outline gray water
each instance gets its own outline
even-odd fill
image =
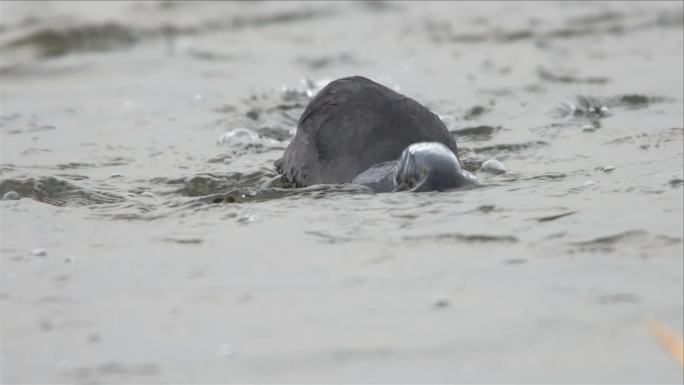
[[[682,369],[652,334],[655,322],[683,334],[683,244],[684,20],[682,2],[452,3],[308,2],[186,3],[181,2],[99,3],[0,2],[0,137],[1,291],[1,379],[3,383],[465,382],[682,383]],[[349,75],[363,75],[416,99],[438,114],[455,136],[465,165],[483,182],[480,188],[442,193],[374,194],[361,186],[325,185],[294,189],[279,179],[273,167],[293,135],[298,117],[312,96],[330,80]],[[501,160],[508,172],[497,176],[475,171],[485,159]]]

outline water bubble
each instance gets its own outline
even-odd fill
[[[466,170],[462,170],[461,173],[464,176],[472,182],[476,183],[478,182],[478,178],[470,172]]]
[[[505,165],[499,161],[495,159],[491,159],[484,162],[481,166],[479,171],[486,172],[492,174],[498,175],[506,173]]]
[[[586,187],[596,186],[598,183],[594,181],[590,180],[584,183],[585,188]]]
[[[9,191],[4,194],[2,199],[5,200],[18,200],[21,198],[19,194],[17,192],[13,191]]]
[[[147,197],[154,197],[154,194],[150,192],[146,191],[140,194],[140,196]]]
[[[611,172],[615,170],[615,167],[611,165],[606,166],[602,167],[601,166],[600,171],[607,173]]]
[[[43,257],[47,256],[47,250],[42,248],[35,248],[31,250],[31,254],[34,256]]]
[[[261,139],[258,134],[251,130],[244,128],[239,128],[225,133],[218,139],[217,144],[229,147],[236,148],[245,147],[251,145],[261,144]]]
[[[260,220],[260,218],[256,215],[244,215],[237,218],[237,222],[243,224],[247,224],[256,222]]]
[[[118,178],[123,177],[123,174],[119,173],[112,173],[110,176],[110,178]]]

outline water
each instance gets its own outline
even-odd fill
[[[2,231],[2,382],[682,382],[682,372],[649,330],[654,320],[683,334],[683,157],[684,105],[682,3],[380,3],[376,2],[238,3],[114,2],[105,4],[4,2],[0,4],[1,149],[0,184]],[[375,194],[360,185],[329,185],[293,188],[275,173],[272,163],[281,156],[309,99],[330,80],[358,73],[415,98],[438,114],[456,138],[464,164],[484,185],[478,188],[444,193]],[[490,158],[502,162],[505,174],[476,171]]]

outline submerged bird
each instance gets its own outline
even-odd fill
[[[300,118],[295,136],[282,157],[275,164],[277,170],[296,186],[305,186],[324,183],[352,183],[365,185],[377,192],[409,191],[441,191],[476,184],[476,179],[468,171],[464,170],[458,157],[456,142],[438,117],[416,101],[364,77],[355,76],[336,80],[330,83],[311,100]]]

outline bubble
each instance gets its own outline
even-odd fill
[[[505,165],[499,161],[495,159],[491,159],[484,162],[481,166],[479,170],[485,172],[492,174],[498,175],[506,173]]]
[[[9,191],[4,194],[2,199],[5,200],[18,200],[21,198],[19,194],[17,192],[13,191]]]
[[[43,257],[47,256],[47,250],[42,248],[35,248],[31,250],[31,254],[34,256]]]
[[[261,139],[258,134],[251,130],[244,128],[239,128],[225,133],[218,139],[217,143],[224,146],[234,148],[240,148],[245,147],[249,145],[256,145],[262,143]]]
[[[256,215],[244,215],[237,218],[237,222],[241,224],[247,224],[256,222],[260,220],[260,218]]]

